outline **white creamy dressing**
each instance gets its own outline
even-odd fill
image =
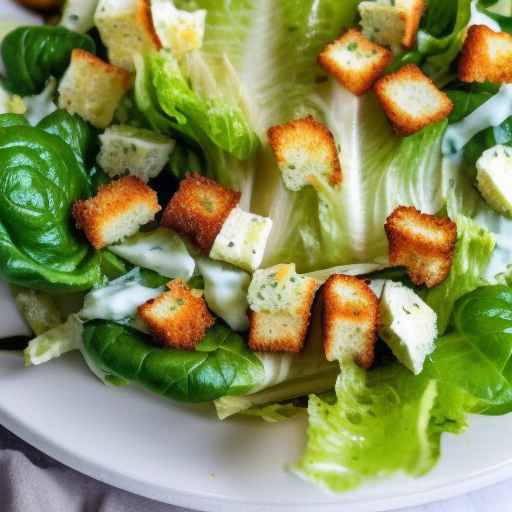
[[[194,273],[195,267],[195,261],[190,255],[184,243],[179,236],[169,229],[163,228],[158,228],[152,231],[139,233],[119,244],[115,245],[109,246],[110,251],[135,265],[152,270],[163,276],[171,278],[181,278],[187,281],[191,278]]]
[[[498,32],[502,31],[500,25],[494,20],[488,16],[480,12],[477,8],[477,0],[473,0],[471,3],[471,14],[468,26],[477,25],[484,25],[494,31]]]
[[[156,288],[149,288],[140,283],[140,270],[136,268],[127,274],[111,282],[105,287],[93,290],[86,295],[84,301],[84,305],[79,314],[80,318],[85,319],[123,320],[134,316],[138,307],[147,301],[156,297],[164,291],[164,287]]]
[[[489,127],[497,127],[512,115],[512,84],[505,84],[500,87],[499,92],[493,96],[470,114],[460,121],[449,126],[446,131],[443,139],[442,148],[443,155],[453,155],[459,152],[476,134]]]
[[[248,308],[247,293],[251,278],[249,274],[237,268],[225,263],[213,260],[208,258],[200,257],[197,261],[198,268],[204,280],[204,296],[209,308],[226,322],[234,331],[245,331],[248,327],[248,319],[247,312]]]

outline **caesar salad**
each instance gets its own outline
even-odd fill
[[[78,350],[91,372],[107,386],[139,385],[166,399],[187,403],[211,403],[221,421],[240,414],[271,423],[307,413],[307,441],[303,455],[289,467],[298,476],[337,493],[398,471],[419,477],[433,468],[441,455],[441,434],[464,432],[471,414],[502,415],[512,411],[512,0],[66,0],[58,17],[43,25],[15,27],[10,21],[1,32],[1,55],[4,67],[0,90],[0,273],[33,335],[22,347],[25,365],[39,365]],[[20,340],[3,339],[0,348],[13,348]]]

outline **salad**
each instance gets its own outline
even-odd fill
[[[220,420],[241,414],[277,423],[308,410],[307,444],[301,459],[289,463],[295,475],[337,493],[399,471],[421,477],[439,461],[441,434],[464,432],[472,414],[503,415],[512,409],[512,0],[66,0],[58,24],[4,28],[0,47],[4,68],[0,91],[0,272],[34,337],[22,341],[25,365],[38,365],[78,350],[92,373],[108,386],[140,385],[167,399],[188,403],[211,402]],[[18,338],[0,340],[0,348],[20,348]]]

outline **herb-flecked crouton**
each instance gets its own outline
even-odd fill
[[[136,233],[141,226],[153,220],[160,207],[158,203],[156,192],[134,176],[127,176],[103,186],[93,198],[77,201],[73,206],[72,212],[78,228],[82,229],[90,243],[97,249],[110,245]]]
[[[460,80],[466,82],[479,82],[508,83],[512,83],[512,35],[505,32],[496,32],[484,25],[474,25],[469,28],[467,37],[461,52],[458,67],[458,75]]]
[[[304,345],[310,320],[311,310],[316,292],[319,286],[317,279],[295,273],[295,264],[281,264],[265,269],[259,270],[254,273],[248,294],[248,299],[250,307],[250,316],[249,345],[252,350],[263,352],[300,352]]]
[[[342,182],[342,173],[335,141],[333,136],[326,126],[309,116],[305,118],[297,119],[284,124],[271,127],[268,131],[269,140],[277,161],[285,186],[292,191],[297,191],[307,185],[313,184],[316,178],[326,178],[334,187]]]
[[[443,120],[452,112],[453,104],[447,95],[436,87],[432,80],[423,73],[418,66],[411,64],[403,67],[396,72],[387,75],[377,81],[374,88],[378,100],[397,133],[404,136],[412,134],[431,124]]]
[[[182,235],[186,236],[202,250],[205,254],[209,254],[214,242],[230,212],[236,207],[240,199],[240,193],[224,187],[209,178],[197,175],[191,175],[181,181],[178,191],[174,194],[163,213],[161,225],[172,229]]]
[[[175,279],[168,284],[168,291],[138,307],[138,315],[147,325],[157,340],[169,347],[185,350],[193,350],[204,337],[208,329],[214,324],[215,320],[209,311],[200,292],[191,289],[180,279]]]
[[[328,73],[332,75],[346,88],[356,95],[361,95],[368,91],[392,60],[392,55],[391,51],[370,41],[356,29],[350,29],[338,39],[326,46],[318,58],[319,63]]]
[[[72,52],[70,64],[59,85],[59,107],[69,112],[78,114],[97,128],[106,128],[112,121],[114,113],[121,99],[131,86],[131,77],[127,71],[119,67],[107,63],[87,51],[75,48]]]
[[[374,360],[374,351],[377,335],[379,312],[379,303],[375,294],[363,280],[356,277],[339,274],[333,274],[325,283],[322,289],[323,311],[323,337],[324,349],[327,360],[332,361],[338,360],[342,361],[348,358],[355,360],[359,365],[365,368],[370,368]]]
[[[389,244],[389,258],[391,265],[405,267],[413,283],[417,285],[425,284],[429,288],[436,286],[445,280],[451,268],[457,235],[457,228],[455,223],[447,218],[442,218],[420,212],[413,207],[400,206],[393,211],[386,221],[385,229]]]
[[[158,51],[162,46],[154,28],[151,11],[150,0],[99,0],[94,19],[95,24],[99,31],[103,42],[107,48],[110,62],[130,71],[134,70],[133,54],[144,54],[153,51]]]

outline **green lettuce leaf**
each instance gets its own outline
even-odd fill
[[[459,215],[456,220],[457,226],[457,242],[453,261],[448,278],[439,285],[428,291],[424,298],[428,305],[437,313],[438,332],[441,336],[446,330],[454,305],[459,298],[485,284],[484,275],[494,249],[494,238],[486,229],[482,228],[472,220]]]
[[[437,349],[427,363],[424,372],[443,382],[460,388],[478,400],[478,408],[490,414],[496,406],[501,414],[512,410],[512,297],[512,289],[505,286],[497,285],[481,287],[463,297],[457,302],[453,315],[455,330],[437,340]]]
[[[368,479],[385,476],[400,470],[414,476],[419,476],[431,469],[439,457],[441,432],[461,432],[464,428],[465,394],[456,389],[441,391],[436,380],[422,375],[416,377],[398,364],[366,373],[354,364],[344,364],[336,385],[337,402],[332,405],[315,396],[310,397],[308,411],[309,415],[308,442],[304,455],[292,469],[295,473],[332,491],[345,491],[358,486]]]

